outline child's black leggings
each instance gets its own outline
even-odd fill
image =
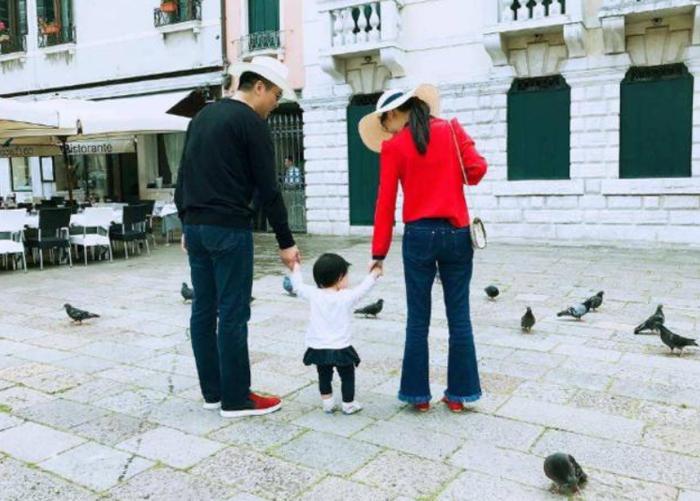
[[[343,402],[348,403],[354,401],[355,385],[355,367],[351,365],[336,367],[341,380],[341,389]],[[334,366],[330,365],[318,365],[317,369],[319,377],[319,387],[321,395],[327,395],[332,393],[332,386],[333,370]]]

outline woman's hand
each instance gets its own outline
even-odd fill
[[[383,275],[383,265],[384,261],[382,260],[372,260],[369,264],[369,273],[373,274],[376,278]]]

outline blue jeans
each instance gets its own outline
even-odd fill
[[[414,404],[429,402],[431,398],[429,382],[429,358],[428,337],[431,313],[431,291],[438,268],[443,288],[449,331],[449,347],[447,389],[444,394],[449,400],[457,402],[471,402],[480,398],[481,390],[469,308],[469,287],[472,274],[473,252],[469,228],[455,228],[443,219],[424,219],[406,224],[402,247],[408,311],[405,346],[399,400]]]
[[[253,273],[253,239],[251,230],[207,225],[185,225],[184,230],[194,292],[190,322],[191,340],[202,393],[206,402],[221,402],[223,410],[239,410],[253,407],[249,399],[250,387],[250,364],[247,338],[248,334],[247,323],[250,317],[250,303]]]

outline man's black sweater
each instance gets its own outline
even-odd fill
[[[259,202],[275,232],[279,247],[283,249],[293,246],[294,242],[288,223],[287,213],[278,184],[274,160],[274,148],[270,131],[266,121],[260,118],[252,108],[243,102],[230,99],[223,99],[205,107],[193,119],[188,128],[175,191],[175,201],[180,217],[184,224],[199,225],[213,225],[240,228],[251,228],[253,211],[249,208],[255,189],[258,193]]]

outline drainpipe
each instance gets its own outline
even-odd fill
[[[221,8],[221,36],[222,58],[222,62],[223,72],[227,71],[229,63],[227,55],[227,47],[228,43],[227,32],[227,17],[226,0],[220,0]]]

